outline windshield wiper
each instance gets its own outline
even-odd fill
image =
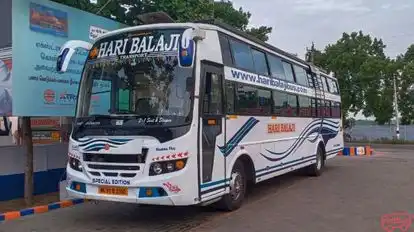
[[[116,114],[121,115],[125,115],[127,114],[132,115],[136,115],[138,114],[134,111],[130,110],[111,110],[113,111],[108,111],[111,115],[113,114],[118,115]]]

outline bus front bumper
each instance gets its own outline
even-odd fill
[[[93,193],[81,193],[72,189],[71,189],[69,185],[66,189],[70,197],[83,199],[103,201],[109,201],[129,203],[143,204],[156,205],[163,205],[172,206],[176,205],[173,200],[174,196],[170,197],[170,196],[165,197],[139,198],[136,196],[131,195],[125,196],[111,196]],[[131,192],[135,190],[132,188],[127,189]],[[139,192],[139,188],[135,188],[137,192],[138,190]]]
[[[176,206],[193,205],[199,203],[195,201],[196,197],[191,192],[185,191],[184,188],[189,186],[180,186],[176,183],[182,183],[183,175],[172,177],[162,181],[146,181],[142,182],[137,186],[125,186],[102,184],[94,184],[87,180],[85,175],[67,168],[67,181],[66,190],[69,196],[73,198],[108,201],[131,203],[142,204]]]

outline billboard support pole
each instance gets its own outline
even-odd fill
[[[22,117],[23,142],[26,152],[25,178],[24,187],[24,197],[26,206],[32,206],[33,204],[33,168],[34,170],[33,163],[34,154],[33,149],[32,133],[30,117],[24,116],[26,117]]]

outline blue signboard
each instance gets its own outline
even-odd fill
[[[13,0],[12,13],[12,46],[13,68],[12,80],[13,98],[13,115],[20,116],[74,116],[79,84],[83,67],[88,51],[79,49],[72,59],[66,73],[60,74],[56,72],[56,62],[60,47],[68,40],[82,40],[91,42],[98,32],[109,31],[125,27],[123,24],[73,8],[46,0]],[[94,96],[91,111],[100,112],[100,108],[108,110],[109,94],[101,94],[98,96]],[[108,89],[108,85],[98,85],[95,89],[102,92]]]

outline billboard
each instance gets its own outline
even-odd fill
[[[12,114],[12,84],[11,80],[12,66],[12,59],[11,48],[0,48],[0,116],[11,116]]]
[[[11,47],[12,41],[12,15],[11,11],[12,7],[12,0],[0,0],[0,30],[1,28],[0,37],[0,48]]]
[[[0,37],[0,116],[7,116],[12,114],[12,101],[11,90],[12,86],[11,81],[12,55],[11,51],[12,37],[12,13],[11,15],[12,1],[10,0],[0,0],[0,30],[1,28]]]
[[[88,51],[79,49],[73,57],[66,73],[62,74],[56,72],[56,64],[57,56],[61,46],[68,40],[82,40],[91,42],[98,34],[125,27],[123,24],[70,7],[46,0],[13,0],[12,11],[12,19],[13,77],[12,88],[14,93],[13,98],[13,115],[18,116],[74,116],[79,82]],[[109,95],[98,96],[92,107],[94,112],[99,112],[100,107],[107,109],[103,104],[107,104]]]

